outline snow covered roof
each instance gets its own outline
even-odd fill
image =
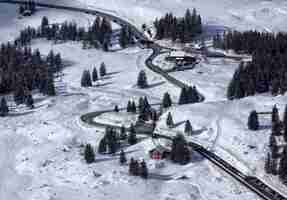
[[[171,57],[182,57],[186,56],[186,53],[183,51],[172,51],[170,54]]]
[[[283,136],[275,136],[274,139],[275,137],[275,142],[276,146],[281,147],[285,147],[287,144]]]

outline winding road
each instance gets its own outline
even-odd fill
[[[235,179],[255,193],[259,195],[262,199],[269,200],[287,200],[287,198],[274,189],[264,183],[257,178],[253,177],[247,176],[227,162],[215,154],[213,152],[209,151],[199,144],[193,142],[189,142],[188,145],[203,156],[205,158],[233,177]],[[142,41],[148,41],[148,39],[137,27],[130,23],[116,16],[111,15],[100,11],[88,9],[72,7],[68,6],[56,5],[41,3],[36,3],[36,6],[57,9],[66,10],[85,13],[105,17],[114,22],[122,26],[126,26],[130,27],[137,40]],[[151,44],[147,47],[153,50],[152,54],[149,56],[145,62],[146,66],[151,70],[159,74],[163,77],[169,82],[180,88],[189,87],[186,84],[176,79],[165,72],[158,66],[154,65],[153,62],[154,58],[160,54],[162,50],[166,48],[154,43],[149,43]],[[114,112],[112,108],[111,110],[107,110],[94,112],[86,114],[81,116],[81,120],[89,125],[101,127],[111,126],[110,124],[99,123],[94,121],[95,118],[103,113]],[[149,130],[140,132],[140,133],[152,136],[157,138],[161,138],[170,140],[174,139],[172,137],[153,132]],[[24,4],[29,1],[0,0],[0,3],[20,4]],[[202,94],[200,101],[204,101],[204,97]],[[119,128],[121,127],[112,125],[115,128]],[[145,127],[145,124],[141,124]],[[126,108],[122,108],[122,110]]]

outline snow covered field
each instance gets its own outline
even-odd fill
[[[125,150],[128,158],[133,157],[146,160],[152,172],[170,176],[172,180],[166,181],[152,179],[147,181],[127,175],[127,166],[118,166],[118,157],[98,155],[94,164],[88,165],[83,161],[81,144],[90,143],[96,148],[104,130],[87,126],[80,121],[79,117],[83,114],[97,110],[109,109],[115,105],[126,106],[128,100],[132,99],[136,100],[141,96],[147,96],[151,103],[158,103],[166,91],[171,94],[173,101],[177,102],[180,90],[146,68],[143,63],[150,51],[137,48],[130,48],[122,51],[105,53],[99,50],[82,50],[80,43],[53,44],[42,40],[36,40],[31,47],[40,49],[43,54],[47,54],[52,49],[56,52],[60,52],[64,60],[72,64],[63,70],[64,77],[56,81],[58,96],[35,101],[36,112],[0,119],[0,199],[23,200],[79,200],[134,199],[145,200],[152,199],[169,200],[208,200],[246,200],[259,198],[215,166],[199,157],[186,166],[178,166],[167,162],[166,167],[160,170],[153,169],[153,162],[148,157],[147,153],[154,145],[149,138]],[[187,138],[199,142],[210,147],[218,154],[245,172],[264,177],[267,181],[282,190],[286,189],[275,179],[264,174],[263,167],[270,130],[270,117],[259,118],[263,128],[257,132],[252,132],[246,129],[247,116],[251,110],[270,111],[273,105],[277,104],[282,114],[287,99],[283,96],[271,97],[267,95],[247,98],[239,101],[229,102],[225,101],[226,86],[238,64],[234,60],[222,59],[209,59],[208,62],[202,62],[193,70],[171,73],[175,77],[195,85],[206,97],[206,103],[174,107],[170,108],[176,123],[189,119],[195,130],[202,130],[197,135]],[[242,29],[255,28],[277,30],[286,30],[281,23],[287,17],[284,1],[262,2],[258,0],[252,1],[233,1],[223,0],[219,1],[203,0],[161,0],[157,1],[147,0],[105,0],[94,1],[90,0],[66,1],[55,0],[51,2],[89,6],[96,8],[107,9],[139,25],[144,22],[150,23],[153,18],[173,9],[179,16],[188,7],[197,7],[203,16],[207,16],[208,21]],[[34,16],[21,19],[17,18],[15,6],[0,4],[0,42],[13,39],[25,25],[37,26],[45,15],[55,22],[69,21],[73,20],[86,26],[93,18],[84,14],[43,9]],[[98,68],[101,62],[106,62],[108,76],[93,87],[85,89],[80,87],[80,78],[84,69]],[[142,69],[146,69],[148,81],[152,86],[145,90],[136,89],[135,85],[138,72]],[[165,124],[166,112],[162,117],[157,129],[168,134],[175,134],[168,131]],[[189,178],[185,180],[172,179],[184,175]],[[175,130],[182,131],[182,125]],[[275,22],[270,24],[269,18]],[[270,7],[268,12],[264,7]],[[252,18],[251,13],[257,13]],[[102,175],[97,177],[94,173]],[[106,120],[105,116],[101,120]]]

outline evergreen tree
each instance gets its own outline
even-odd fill
[[[170,96],[168,92],[167,91],[164,95],[162,103],[162,107],[164,108],[168,108],[168,107],[172,106],[172,101]]]
[[[56,72],[59,72],[62,68],[63,67],[61,55],[60,53],[59,53],[55,55],[54,62],[56,70]]]
[[[137,86],[142,89],[145,88],[149,87],[148,86],[148,84],[146,74],[144,70],[141,70],[139,73],[137,81]]]
[[[192,132],[193,130],[191,124],[189,120],[187,120],[185,124],[184,134],[185,132],[185,134],[190,136],[191,134],[192,136]]]
[[[128,137],[128,143],[131,145],[133,145],[137,143],[137,140],[135,128],[133,124],[131,124]]]
[[[41,26],[41,33],[43,37],[47,37],[49,25],[49,21],[47,17],[45,15],[42,19]]]
[[[126,153],[122,150],[121,149],[120,156],[120,164],[122,165],[126,164],[127,160],[125,154]]]
[[[140,163],[140,176],[145,179],[149,178],[148,177],[148,169],[144,160]]]
[[[107,144],[105,136],[103,139],[102,138],[99,144],[98,151],[100,153],[106,153],[107,151]]]
[[[283,121],[284,129],[284,136],[286,142],[287,140],[287,106],[285,106],[284,117]]]
[[[120,139],[122,140],[126,140],[127,136],[126,129],[124,125],[122,125],[120,131]]]
[[[94,151],[91,145],[89,144],[88,143],[85,147],[84,157],[87,163],[89,164],[94,162],[95,160],[95,156]]]
[[[140,114],[144,112],[145,107],[145,103],[143,97],[140,97],[139,100],[138,105],[138,109]]]
[[[92,85],[91,76],[89,70],[84,70],[82,75],[81,82],[81,86],[84,87],[91,87]]]
[[[278,172],[280,180],[284,183],[287,184],[287,148],[285,147],[282,158],[280,162],[279,168],[279,172]]]
[[[287,140],[287,106],[285,106],[284,115],[283,121],[284,131],[284,136],[286,142]]]
[[[267,157],[265,163],[265,171],[268,175],[269,174],[272,172],[271,157],[269,152],[267,155]]]
[[[119,112],[119,110],[118,105],[115,105],[114,110],[115,112]]]
[[[31,109],[35,108],[34,107],[34,102],[33,98],[31,94],[27,95],[25,103],[26,103],[27,107],[29,107]]]
[[[138,161],[136,159],[134,163],[134,168],[133,175],[138,176],[140,175],[140,165]]]
[[[14,100],[17,106],[18,105],[25,103],[25,92],[23,86],[20,86],[20,85],[16,88],[15,89],[13,95]]]
[[[129,173],[130,175],[134,175],[135,169],[135,162],[134,158],[132,158],[130,159],[129,168]]]
[[[188,97],[187,90],[184,86],[184,88],[182,88],[181,93],[179,99],[179,103],[178,101],[179,105],[181,105],[189,103],[188,102]]]
[[[134,113],[136,113],[137,109],[136,105],[134,101],[132,101],[131,106],[131,111]]]
[[[275,123],[279,123],[280,119],[279,117],[279,113],[277,108],[275,104],[272,110],[272,124]]]
[[[49,96],[55,96],[56,94],[56,92],[53,78],[48,78],[46,82],[46,87],[45,94]]]
[[[128,35],[128,31],[127,27],[122,27],[120,36],[119,41],[122,48],[126,48],[128,46],[129,40]]]
[[[174,122],[171,114],[169,111],[166,121],[167,126],[170,128],[174,126]]]
[[[127,108],[127,112],[132,112],[132,106],[131,101],[128,101]]]
[[[102,62],[100,68],[100,76],[102,77],[106,75],[106,66],[104,62]]]
[[[94,66],[92,73],[92,79],[95,83],[98,79],[98,73],[96,68]]]
[[[0,116],[3,117],[7,116],[7,115],[9,111],[9,109],[5,98],[3,98],[1,99],[0,110]]]
[[[185,164],[187,164],[190,160],[190,152],[187,146],[187,143],[183,135],[179,134],[177,136],[173,138],[172,144],[171,155],[171,160],[176,163]]]
[[[259,124],[257,112],[254,110],[251,112],[250,113],[250,114],[248,118],[248,127],[250,130],[254,130],[254,131],[259,129]]]
[[[117,150],[119,146],[118,139],[116,131],[112,128],[111,127],[107,127],[106,130],[106,135],[105,135],[107,142],[107,144],[109,151],[110,154],[114,154]]]

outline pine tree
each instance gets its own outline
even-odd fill
[[[169,111],[166,121],[167,126],[170,128],[174,126],[174,122],[171,114]]]
[[[42,19],[41,26],[41,33],[43,37],[47,37],[47,32],[49,24],[49,21],[47,17],[45,15]]]
[[[134,113],[136,113],[137,109],[136,105],[134,101],[132,101],[131,106],[131,111]]]
[[[56,94],[56,92],[53,78],[48,78],[46,84],[46,89],[45,94],[49,96],[55,96]]]
[[[188,97],[187,90],[184,86],[184,88],[182,88],[181,93],[180,95],[178,104],[181,105],[189,103],[188,102]]]
[[[137,143],[137,141],[136,132],[133,124],[131,124],[128,137],[128,143],[131,145],[133,145]]]
[[[138,176],[140,175],[140,165],[138,161],[136,159],[134,162],[134,168],[133,175]]]
[[[56,68],[56,72],[59,72],[62,68],[63,67],[61,55],[60,53],[59,53],[55,55],[54,62]]]
[[[135,173],[135,162],[134,158],[131,158],[129,164],[129,173],[130,175],[134,175]]]
[[[286,184],[287,182],[287,148],[285,147],[282,158],[280,162],[279,169],[279,176],[280,180]]]
[[[284,136],[286,142],[287,140],[287,106],[286,104],[285,108],[283,121],[284,129]]]
[[[26,103],[27,107],[29,107],[31,109],[35,108],[34,107],[34,102],[33,98],[31,94],[27,95],[25,103]]]
[[[93,82],[96,82],[98,79],[98,73],[96,68],[94,66],[92,73],[92,78]]]
[[[119,112],[119,110],[118,105],[115,105],[114,110],[115,112]]]
[[[141,70],[139,73],[137,81],[137,86],[142,89],[147,88],[148,86],[148,84],[146,74],[144,70]]]
[[[103,139],[102,138],[99,144],[98,151],[100,153],[106,153],[107,151],[107,144],[105,136]]]
[[[248,127],[250,130],[254,130],[254,131],[259,129],[259,124],[257,112],[254,110],[251,112],[250,113],[250,114],[248,118]]]
[[[104,62],[102,62],[100,68],[100,76],[102,77],[106,75],[106,66]]]
[[[119,42],[122,48],[126,48],[127,47],[129,42],[128,33],[127,27],[122,27],[120,35]]]
[[[5,98],[3,98],[1,99],[0,110],[0,116],[3,117],[7,116],[7,115],[9,111],[9,109]]]
[[[19,14],[22,15],[23,15],[23,14],[25,10],[24,6],[22,5],[20,5],[19,8]]]
[[[120,131],[120,139],[122,140],[126,140],[127,139],[127,135],[125,126],[123,125],[122,124]]]
[[[279,117],[279,113],[277,108],[275,104],[272,110],[272,124],[275,123],[279,123],[280,119]]]
[[[121,149],[120,156],[120,164],[122,165],[126,164],[127,160],[125,154],[126,153],[122,150]]]
[[[117,150],[119,146],[118,139],[116,131],[112,128],[111,127],[107,127],[106,130],[106,135],[105,135],[107,142],[107,144],[109,151],[110,154],[114,154]]]
[[[164,95],[162,103],[162,107],[164,108],[168,108],[168,107],[172,106],[172,101],[170,96],[168,92],[167,91]]]
[[[132,112],[132,106],[131,101],[128,101],[127,108],[127,112]]]
[[[84,157],[87,163],[89,164],[94,162],[95,160],[95,156],[93,148],[90,144],[87,144],[85,147]]]
[[[81,82],[81,86],[84,87],[91,87],[92,85],[91,76],[89,70],[84,70],[82,75]]]
[[[187,146],[187,143],[183,135],[179,134],[175,136],[172,141],[171,158],[172,161],[176,163],[185,164],[189,162],[190,160],[190,152]]]
[[[148,169],[144,160],[140,163],[140,176],[145,179],[149,178],[148,177]]]
[[[265,171],[268,175],[269,174],[272,172],[272,168],[270,167],[272,167],[271,162],[271,157],[269,152],[267,155],[267,157],[265,163]]]
[[[145,105],[143,97],[140,97],[139,100],[138,105],[138,109],[140,114],[144,112]]]
[[[20,86],[20,85],[16,88],[15,89],[13,93],[13,97],[16,104],[19,105],[25,103],[25,92],[23,86]]]
[[[193,131],[191,124],[189,120],[187,120],[185,124],[185,126],[184,133],[189,136],[192,135],[192,131]]]

